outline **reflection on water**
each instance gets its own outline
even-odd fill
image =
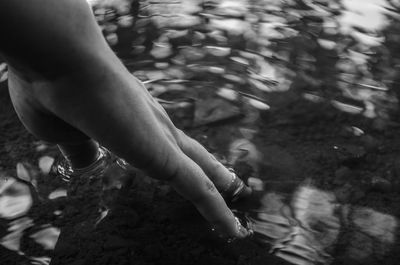
[[[30,217],[29,211],[33,205],[35,195],[37,195],[35,175],[34,170],[30,170],[22,164],[18,162],[16,178],[5,175],[1,175],[0,190],[0,223],[5,225],[6,230],[1,233],[0,245],[21,255],[28,257],[32,264],[49,264],[51,258],[47,257],[39,257],[31,256],[30,253],[26,253],[22,246],[29,237],[35,244],[39,245],[45,250],[53,251],[61,230],[48,224],[44,225],[36,224],[34,219]]]
[[[97,219],[92,222],[94,227],[107,216],[108,211],[106,203],[113,199],[106,197],[112,195],[113,189],[121,189],[124,182],[124,174],[132,174],[127,164],[122,160],[110,155],[105,149],[101,149],[99,157],[96,162],[84,169],[77,171],[72,170],[66,160],[62,159],[54,163],[54,159],[48,156],[40,157],[37,168],[29,164],[18,163],[15,177],[10,177],[4,174],[0,179],[0,224],[4,224],[6,230],[1,234],[0,245],[25,257],[33,264],[44,265],[49,264],[51,260],[50,255],[55,248],[60,234],[60,228],[52,225],[66,216],[62,210],[66,204],[71,203],[81,196],[85,197],[82,203],[89,207],[90,198],[96,200],[89,211],[94,211],[98,213]],[[70,181],[70,185],[57,188],[48,192],[46,197],[37,185],[37,178],[48,176]],[[31,253],[28,246],[37,245],[32,249],[40,249],[40,253],[49,254],[46,256],[37,256]],[[36,210],[41,207],[40,213],[42,217],[30,210],[35,203]],[[50,216],[49,223],[44,223],[42,219]],[[64,204],[60,204],[57,210],[57,203],[64,200]],[[78,209],[79,205],[73,205]],[[102,207],[98,209],[95,205]]]
[[[201,80],[218,87],[217,94],[231,101],[241,101],[259,109],[268,109],[269,96],[264,93],[282,92],[292,89],[303,89],[307,95],[325,97],[335,107],[343,111],[357,114],[361,113],[370,118],[388,119],[388,110],[397,108],[396,101],[393,92],[388,90],[393,80],[387,76],[377,75],[372,67],[378,62],[389,63],[387,58],[382,57],[385,47],[385,29],[398,18],[398,13],[392,3],[384,0],[365,1],[231,1],[220,1],[149,2],[142,1],[135,27],[133,47],[128,56],[127,65],[137,70],[134,74],[144,81],[153,95],[158,96],[177,89],[177,85],[166,85],[165,79],[178,81]],[[105,35],[110,34],[106,27],[114,20],[99,17],[100,24],[105,27]],[[156,27],[157,34],[149,34],[145,29]],[[129,63],[129,57],[137,55],[136,62]],[[184,82],[177,90],[184,90],[185,86]],[[117,48],[121,48],[124,44],[122,39],[120,44]],[[115,1],[116,7],[122,1]]]
[[[377,46],[385,39],[381,36],[376,36],[375,42],[373,34],[379,34],[390,22],[386,14],[397,16],[390,9],[390,5],[389,1],[381,0],[371,0],[367,1],[357,0],[345,0],[343,3],[344,9],[339,20],[340,30],[346,34],[352,34],[364,36],[365,40],[364,45]],[[365,30],[372,34],[370,35],[359,32],[354,32],[354,26]]]
[[[309,101],[316,106],[323,104],[350,115],[371,120],[374,129],[383,130],[398,125],[392,119],[398,104],[399,64],[399,5],[396,1],[382,0],[345,0],[341,1],[307,0],[295,1],[291,0],[273,1],[264,0],[154,1],[106,0],[90,0],[97,20],[107,40],[133,74],[139,78],[154,97],[163,105],[178,127],[190,130],[228,124],[229,129],[198,137],[199,141],[208,146],[225,164],[247,166],[245,180],[259,195],[257,208],[236,209],[250,219],[256,234],[255,239],[269,246],[270,253],[294,264],[329,264],[336,258],[337,250],[351,260],[365,260],[373,255],[384,256],[396,241],[397,219],[388,213],[349,203],[348,180],[353,177],[352,164],[366,157],[368,151],[379,149],[375,139],[353,124],[342,125],[340,133],[361,138],[366,147],[331,145],[341,166],[333,169],[338,187],[328,186],[324,191],[306,183],[298,175],[299,161],[276,143],[265,143],[260,136],[271,132],[272,128],[260,129],[262,123],[273,121],[275,126],[293,125],[299,131],[327,117],[313,114],[314,108],[293,110],[292,99]],[[50,219],[43,222],[34,213],[42,205],[56,205],[60,201],[73,201],[66,185],[59,185],[43,192],[37,179],[52,172],[54,159],[46,154],[39,159],[38,168],[24,164],[17,164],[17,173],[0,175],[0,222],[6,229],[0,233],[2,246],[28,258],[34,264],[48,264],[50,255],[60,235],[60,230],[55,224],[57,219],[68,218],[61,206],[48,207]],[[97,216],[91,225],[95,226],[108,216],[107,200],[112,200],[112,188],[121,189],[124,181],[116,177],[126,165],[121,159],[112,165],[100,160],[91,175],[103,175],[105,170],[109,172],[102,183],[93,186],[91,190],[109,190],[107,199],[103,200],[100,195],[93,199],[100,201],[92,213]],[[270,113],[277,114],[288,109],[296,113],[293,117],[273,120]],[[60,164],[59,172],[67,182],[71,180],[71,170],[64,164]],[[25,244],[36,244],[41,250],[35,255],[26,252]],[[7,67],[3,62],[0,66],[0,82],[7,80]],[[383,189],[391,184],[387,179],[372,176]],[[85,189],[73,191],[82,201]],[[324,161],[324,154],[315,154],[316,160]],[[38,146],[38,153],[46,149],[42,146]],[[283,133],[283,129],[274,137],[279,138]],[[318,139],[318,134],[312,131],[314,139]]]
[[[345,247],[345,254],[349,260],[365,260],[377,253],[382,256],[390,251],[396,240],[395,235],[398,224],[397,219],[390,215],[378,212],[369,208],[346,205],[342,205],[337,202],[335,195],[331,192],[323,191],[308,185],[301,185],[295,192],[288,203],[284,195],[274,192],[265,192],[260,199],[261,205],[255,209],[248,208],[242,212],[250,222],[252,228],[255,232],[254,239],[270,246],[270,253],[294,264],[300,265],[307,264],[329,264],[334,260],[333,256],[336,244],[343,244],[344,237],[350,238]]]
[[[1,207],[0,217],[6,219],[13,219],[21,216],[25,214],[30,208],[32,204],[32,199],[29,187],[24,184],[19,182],[14,178],[3,177],[1,180],[3,184],[2,184],[0,192],[1,196],[2,195],[0,203]]]
[[[246,206],[240,206],[241,201],[235,211],[249,220],[251,227],[255,233],[253,239],[269,247],[269,252],[293,264],[301,265],[308,264],[329,264],[334,260],[333,256],[336,245],[345,243],[345,254],[349,259],[358,260],[368,259],[372,255],[385,255],[391,248],[396,240],[395,233],[398,227],[397,219],[391,215],[378,212],[370,208],[339,203],[334,193],[318,189],[309,184],[301,184],[290,194],[274,190],[267,191],[266,181],[252,177],[246,180],[257,194],[257,202]],[[0,211],[2,220],[6,221],[7,228],[0,241],[2,246],[28,258],[32,264],[49,264],[51,256],[33,256],[22,248],[24,241],[31,241],[42,249],[46,253],[50,254],[54,250],[61,231],[50,223],[38,225],[29,212],[32,205],[32,192],[36,191],[29,184],[20,179],[3,176],[0,197]],[[83,174],[84,179],[98,178],[103,188],[96,186],[99,191],[115,188],[120,189],[124,182],[121,178],[111,183],[105,179],[110,177],[121,176],[121,169],[126,170],[126,164],[121,160],[116,164],[104,163],[109,160],[99,160],[91,170]],[[49,193],[48,200],[56,200],[67,196],[65,189],[58,189]],[[258,151],[255,146],[245,145],[242,151],[253,157],[251,153]],[[93,225],[95,226],[107,216],[108,209],[104,208]],[[81,183],[71,198],[82,192],[87,192],[86,187]],[[55,218],[62,217],[62,210],[53,211]],[[101,197],[96,197],[98,206],[102,204]],[[237,150],[230,149],[234,156]],[[89,181],[92,189],[93,181]],[[106,172],[112,172],[110,176]],[[89,196],[90,192],[84,195]],[[116,172],[115,164],[118,168]]]

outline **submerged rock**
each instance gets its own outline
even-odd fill
[[[334,184],[338,185],[342,185],[344,183],[349,181],[352,174],[353,173],[348,167],[342,166],[335,171],[335,175]]]
[[[254,143],[247,139],[237,139],[231,143],[229,148],[228,163],[234,165],[237,163],[244,163],[248,165],[252,168],[254,172],[258,173],[262,162],[263,155],[258,149]]]
[[[351,206],[348,215],[348,223],[350,227],[347,235],[349,244],[346,248],[346,254],[348,258],[359,261],[362,260],[366,260],[374,256],[378,257],[383,255],[391,250],[391,246],[395,243],[398,226],[398,221],[395,217],[388,214],[381,213],[369,208],[363,207],[356,207],[351,210]]]
[[[351,166],[355,164],[356,163],[360,162],[364,159],[367,152],[363,146],[353,145],[348,144],[350,145],[336,145],[333,147],[335,151],[335,154],[338,160],[338,161],[344,165]]]
[[[382,177],[377,176],[373,176],[368,184],[368,188],[373,191],[385,193],[393,191],[394,188],[392,183],[388,180]]]
[[[54,250],[56,244],[58,240],[58,238],[60,234],[60,229],[55,227],[47,227],[29,236],[33,239],[33,240],[43,247],[43,249],[48,250]]]
[[[38,162],[39,167],[42,173],[46,175],[49,174],[50,171],[53,164],[55,160],[53,157],[48,156],[44,156],[40,158]]]
[[[11,177],[0,177],[0,218],[9,219],[13,219],[22,216],[27,213],[33,204],[33,200],[29,186],[25,183],[23,183]]]
[[[242,117],[242,113],[240,108],[220,98],[210,98],[208,99],[200,100],[196,101],[196,108],[195,113],[194,126],[199,126],[215,124],[224,122]]]

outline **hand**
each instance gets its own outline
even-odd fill
[[[238,229],[235,218],[218,191],[228,189],[233,175],[199,144],[175,127],[164,110],[151,96],[141,83],[129,73],[106,43],[85,0],[59,0],[55,6],[52,0],[40,0],[40,4],[17,0],[0,1],[0,20],[5,37],[0,44],[0,50],[5,56],[10,67],[9,83],[11,96],[16,110],[25,126],[39,138],[56,143],[66,143],[90,137],[131,164],[144,170],[152,177],[168,181],[179,193],[192,202],[207,220],[222,233],[230,236],[245,237]],[[20,18],[19,23],[11,23],[16,17]],[[70,19],[72,13],[75,19]],[[20,33],[15,37],[15,32]]]

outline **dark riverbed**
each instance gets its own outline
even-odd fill
[[[233,205],[237,210],[249,215],[256,225],[255,240],[238,241],[228,244],[209,231],[209,227],[194,209],[165,184],[123,168],[110,157],[104,178],[109,189],[103,192],[100,182],[81,183],[67,182],[55,171],[59,154],[55,147],[39,141],[25,131],[15,115],[8,95],[4,64],[0,65],[0,221],[0,264],[85,264],[256,264],[399,264],[398,219],[400,215],[400,125],[398,115],[398,94],[400,63],[400,3],[387,0],[305,1],[170,1],[123,2],[94,2],[94,12],[106,38],[131,72],[139,78],[170,114],[176,125],[203,144],[224,163],[232,165],[238,173],[256,192],[255,199]],[[73,196],[66,192],[79,186]]]

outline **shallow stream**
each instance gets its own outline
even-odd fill
[[[0,93],[4,106],[4,122],[5,134],[2,155],[7,158],[0,165],[0,230],[1,260],[18,264],[49,264],[52,258],[52,264],[210,264],[398,264],[398,217],[400,213],[400,152],[398,108],[400,65],[400,2],[392,0],[350,0],[340,1],[284,0],[148,1],[134,2],[118,0],[110,1],[91,1],[96,18],[107,40],[127,67],[165,108],[177,126],[199,141],[222,162],[233,167],[255,192],[253,197],[234,205],[235,210],[247,215],[252,222],[255,233],[254,240],[226,244],[210,233],[207,226],[194,211],[164,183],[153,180],[132,169],[117,157],[104,155],[97,170],[86,174],[98,176],[74,182],[59,162],[59,154],[55,147],[28,137],[16,141],[11,135],[17,126],[7,95]],[[0,89],[5,90],[6,66],[0,64]]]

